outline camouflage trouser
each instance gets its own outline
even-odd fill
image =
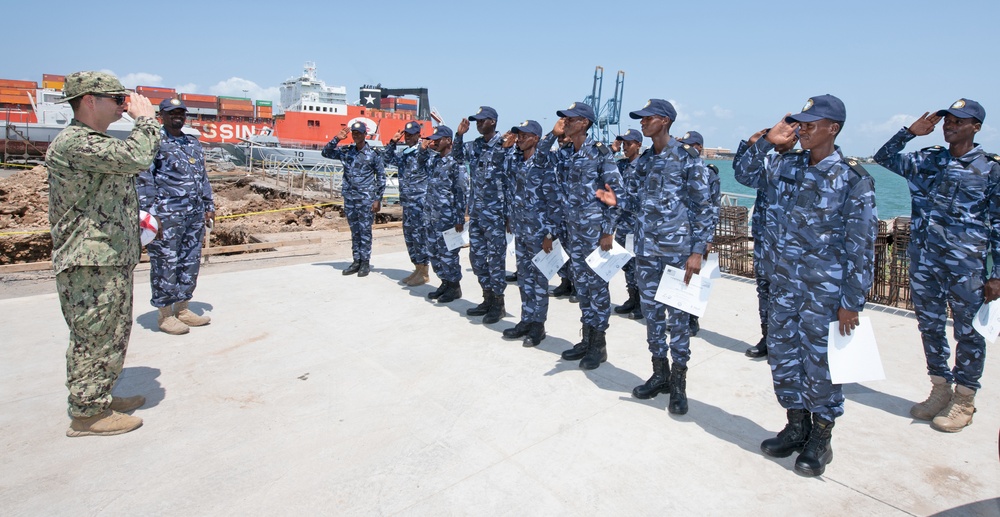
[[[981,387],[979,381],[984,370],[985,352],[985,339],[971,326],[975,315],[983,303],[983,264],[946,264],[938,257],[936,261],[927,254],[922,257],[911,257],[910,268],[911,294],[922,338],[928,373],[942,377],[951,382],[976,390]],[[952,311],[956,344],[954,370],[947,367],[951,353],[946,334],[947,306],[949,300]]]
[[[559,240],[562,245],[564,250],[568,253],[568,246],[569,241],[568,232],[564,224],[560,223],[557,230],[555,237]],[[561,279],[568,279],[572,282],[573,278],[570,270],[572,261],[568,260],[558,269],[557,274]]]
[[[600,236],[600,225],[580,226],[568,225],[568,247],[564,247],[570,257],[572,277],[582,314],[581,321],[584,325],[589,325],[600,331],[606,331],[609,326],[609,321],[611,309],[608,282],[595,273],[585,261],[586,257],[597,248]]]
[[[753,266],[754,266],[760,323],[764,325],[768,323],[768,309],[770,281],[768,280],[763,266],[764,256],[762,230],[758,230],[756,224],[752,230],[754,244],[753,253]]]
[[[473,271],[477,278],[482,289],[498,294],[503,294],[506,287],[505,275],[507,243],[505,233],[505,218],[501,215],[482,212],[469,219],[469,227],[470,249],[469,256]]]
[[[665,266],[669,265],[674,267],[683,268],[687,258],[678,255],[659,257],[635,257],[637,282],[640,293],[642,312],[646,320],[648,349],[654,357],[667,358],[668,348],[672,360],[682,366],[686,365],[690,357],[690,314],[666,305],[654,299]],[[666,333],[668,326],[670,330],[670,342],[668,347],[666,340]]]
[[[63,314],[69,329],[69,346],[66,354],[69,415],[85,418],[99,414],[110,406],[112,399],[112,390],[122,370],[132,325],[133,281],[134,265],[126,266],[74,266],[56,274],[56,285]]]
[[[432,225],[429,230],[429,258],[434,272],[441,280],[446,281],[457,282],[461,280],[462,276],[459,253],[462,248],[457,248],[453,250],[448,250],[441,230],[435,230]]]
[[[179,214],[161,217],[160,221],[162,228],[162,236],[148,244],[146,248],[150,258],[150,281],[152,294],[151,303],[154,307],[165,307],[178,302],[191,300],[200,269],[201,250],[204,233],[204,213],[194,212],[189,214]]]
[[[831,382],[827,352],[829,324],[837,319],[836,314],[840,302],[836,295],[819,299],[814,295],[819,289],[815,286],[800,286],[803,292],[791,292],[772,283],[767,342],[769,364],[771,368],[775,394],[781,406],[786,409],[805,409],[831,421],[843,414],[844,397],[840,385]]]
[[[636,261],[634,257],[626,263],[622,268],[622,270],[625,276],[626,284],[627,288],[633,288],[637,287],[636,270]],[[625,247],[627,234],[620,231],[615,234],[615,241],[623,247]]]
[[[524,322],[539,322],[543,323],[546,321],[549,302],[548,291],[549,282],[545,276],[532,262],[532,258],[542,250],[542,238],[535,233],[523,235],[515,230],[515,247],[517,267],[518,285],[521,297],[521,315],[520,320]]]
[[[424,197],[408,196],[402,201],[403,213],[403,234],[410,260],[413,264],[428,265],[428,243],[427,228],[424,223]]]
[[[348,220],[352,237],[352,250],[353,260],[366,261],[370,260],[372,244],[372,228],[374,221],[374,215],[372,211],[372,205],[374,201],[370,198],[344,198],[344,204],[345,214]]]

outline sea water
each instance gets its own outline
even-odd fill
[[[909,216],[911,212],[910,197],[906,180],[901,177],[878,165],[865,163],[863,167],[870,173],[874,180],[876,195],[876,203],[879,219],[886,220],[901,216]],[[752,207],[756,191],[740,184],[735,180],[732,161],[726,160],[707,160],[706,163],[712,163],[720,169],[721,189],[724,192],[748,196],[750,198],[738,198],[738,205]]]

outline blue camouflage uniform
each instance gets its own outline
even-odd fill
[[[463,143],[463,135],[456,134],[452,153],[457,161],[468,163],[470,168],[470,191],[468,200],[470,250],[469,254],[471,265],[482,289],[502,295],[506,287],[505,272],[506,248],[506,225],[509,214],[509,199],[504,198],[509,192],[507,176],[504,169],[505,152],[502,146],[502,135],[496,133],[488,141],[481,136],[471,143]]]
[[[985,340],[972,326],[973,318],[984,301],[983,285],[988,278],[1000,278],[1000,192],[1000,157],[987,154],[979,144],[963,156],[952,156],[947,148],[936,146],[911,153],[900,152],[914,136],[904,127],[884,145],[874,157],[876,162],[907,180],[912,199],[911,239],[908,249],[912,297],[929,373],[974,390],[979,390],[985,355]],[[946,335],[947,304],[950,300],[956,344],[954,369],[949,369],[948,363],[951,353]],[[987,270],[987,253],[993,260],[992,271]]]
[[[428,234],[428,249],[430,261],[435,274],[443,281],[459,282],[462,277],[459,255],[460,248],[448,250],[442,232],[465,222],[466,195],[463,180],[463,165],[450,153],[444,157],[433,151],[428,151],[426,159],[426,169],[428,173],[428,181],[425,202],[424,219]]]
[[[385,149],[384,157],[386,163],[397,167],[400,192],[400,202],[403,208],[403,234],[411,263],[421,265],[428,264],[428,238],[426,228],[424,224],[424,205],[428,179],[428,174],[424,167],[418,166],[421,161],[420,155],[425,155],[429,152],[417,145],[407,148],[400,153],[396,152],[397,144],[391,142]],[[421,160],[426,163],[426,155]]]
[[[634,191],[638,189],[638,185],[639,179],[636,170],[636,166],[638,162],[638,155],[634,160],[622,159],[617,161],[616,163],[623,180],[624,187],[626,191]],[[635,232],[636,217],[634,213],[623,208],[620,212],[620,216],[617,223],[617,231],[615,235],[615,241],[623,247],[625,247],[627,235]],[[637,287],[635,265],[635,259],[633,258],[626,263],[622,268],[628,289],[634,289]]]
[[[844,413],[842,387],[831,382],[827,353],[829,324],[838,320],[838,308],[859,312],[863,310],[867,293],[873,281],[874,243],[878,224],[873,179],[859,165],[844,158],[839,148],[814,166],[809,165],[809,151],[792,151],[781,156],[768,168],[764,161],[775,146],[762,137],[746,150],[744,159],[734,164],[736,178],[742,184],[765,191],[769,205],[765,214],[763,261],[765,276],[771,281],[767,345],[775,392],[779,402],[784,409],[805,410],[829,422]]]
[[[372,247],[372,227],[374,223],[373,203],[382,199],[386,185],[386,178],[382,156],[366,142],[360,151],[354,144],[338,147],[340,139],[335,137],[321,150],[324,158],[340,160],[343,166],[342,196],[344,200],[344,210],[352,233],[352,253],[354,261],[369,261]]]
[[[651,146],[637,160],[636,170],[638,181],[625,191],[621,207],[636,214],[635,232],[636,278],[640,292],[643,315],[647,321],[647,342],[653,357],[666,358],[668,351],[675,364],[685,367],[690,355],[690,333],[688,313],[668,306],[653,299],[666,266],[684,269],[687,259],[693,254],[703,254],[714,230],[714,224],[708,173],[697,151],[671,137],[662,151],[658,153]],[[669,347],[665,339],[668,325],[671,337]]]
[[[188,135],[173,137],[161,126],[159,149],[150,168],[139,175],[136,184],[140,208],[156,216],[161,224],[162,236],[146,245],[150,260],[151,305],[160,308],[190,300],[197,283],[200,267],[201,248],[205,229],[205,213],[215,211],[211,188],[205,165],[203,147],[196,137]]]
[[[572,144],[560,148],[556,156],[558,167],[557,177],[563,178],[564,203],[562,212],[568,240],[562,244],[570,257],[570,269],[582,313],[581,322],[600,332],[607,331],[610,315],[610,297],[607,282],[593,271],[585,262],[586,257],[598,248],[601,235],[614,235],[620,208],[605,206],[594,194],[608,184],[616,193],[622,190],[622,178],[614,162],[609,148],[588,136],[584,143],[577,152]],[[539,142],[539,147],[550,146],[556,140],[552,134]]]
[[[510,183],[511,214],[510,219],[515,241],[518,281],[521,298],[521,322],[543,323],[547,320],[548,300],[548,279],[531,261],[542,249],[543,241],[547,235],[556,235],[559,224],[554,215],[561,205],[562,200],[561,189],[556,180],[554,154],[549,150],[554,139],[550,134],[540,141],[531,157],[525,161],[522,151],[515,145],[508,150],[506,168]]]

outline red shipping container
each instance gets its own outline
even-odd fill
[[[61,82],[65,82],[65,76],[63,75],[47,74],[43,74],[43,81]]]
[[[161,93],[169,95],[170,97],[174,97],[176,94],[176,90],[172,88],[157,87],[145,86],[137,86],[135,91],[148,97],[150,93]]]
[[[36,82],[30,81],[16,80],[0,79],[0,88],[8,88],[31,89],[37,89],[38,86]]]

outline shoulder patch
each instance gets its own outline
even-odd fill
[[[986,154],[985,156],[988,160],[993,162],[996,163],[1000,163],[1000,155],[996,154]]]
[[[595,146],[603,157],[607,155],[611,152],[609,148],[604,144],[601,142],[596,142]]]
[[[926,147],[920,150],[923,151],[927,151],[938,152],[944,150],[944,147],[943,147],[939,145],[935,145],[933,146]]]
[[[711,169],[717,176],[719,173],[719,169],[713,164],[706,164],[706,168]]]
[[[852,158],[849,158],[844,161],[852,171],[859,176],[859,179],[871,176],[866,169],[862,166],[860,162]]]
[[[700,154],[695,148],[688,144],[684,144],[683,147],[688,153],[691,157],[696,158],[700,156]]]

